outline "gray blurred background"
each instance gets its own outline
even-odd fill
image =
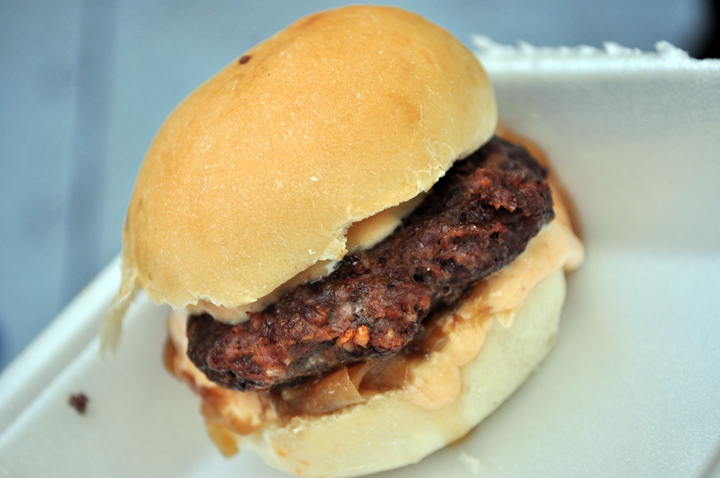
[[[119,251],[121,226],[137,170],[154,133],[170,110],[199,84],[255,44],[305,14],[346,4],[338,1],[233,1],[197,2],[168,0],[64,1],[0,1],[0,234],[0,370],[10,362]],[[551,46],[585,44],[598,46],[607,41],[651,51],[656,41],[667,40],[696,57],[717,56],[716,4],[702,1],[595,1],[586,0],[434,1],[392,1],[429,18],[468,42],[471,33],[481,33],[503,43],[527,42]]]

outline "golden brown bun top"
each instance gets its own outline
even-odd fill
[[[142,287],[152,299],[180,308],[204,299],[230,308],[257,300],[320,259],[340,259],[345,253],[345,233],[351,224],[427,191],[455,161],[480,147],[494,132],[497,117],[495,101],[487,76],[473,54],[448,32],[414,14],[396,8],[360,6],[322,12],[305,18],[245,53],[194,92],[168,117],[152,144],[141,168],[128,212],[123,239],[124,279]]]

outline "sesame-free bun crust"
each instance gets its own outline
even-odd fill
[[[330,414],[319,416],[298,416],[286,421],[262,421],[260,409],[252,393],[222,391],[202,377],[183,353],[184,346],[179,339],[170,361],[173,372],[187,381],[204,397],[203,412],[208,420],[208,429],[221,447],[224,440],[232,449],[237,439],[241,446],[253,449],[271,466],[304,477],[339,477],[358,476],[411,464],[465,435],[512,394],[545,357],[554,340],[565,295],[565,279],[562,270],[558,270],[535,286],[509,325],[497,316],[468,317],[460,323],[443,348],[432,355],[411,372],[423,379],[423,367],[432,368],[436,362],[448,361],[457,349],[467,347],[469,337],[480,337],[481,347],[473,359],[456,369],[461,385],[459,396],[446,406],[432,407],[432,400],[443,401],[442,397],[427,397],[431,402],[419,400],[412,386],[376,395],[368,401]],[[229,431],[237,423],[260,423],[259,428],[248,433],[236,434]],[[441,395],[448,391],[441,386],[431,388]]]
[[[350,224],[408,200],[431,187],[456,160],[473,152],[491,137],[496,125],[496,105],[488,78],[473,54],[448,32],[414,14],[396,8],[355,6],[319,13],[303,19],[245,53],[185,99],[166,120],[152,144],[143,163],[129,207],[123,238],[123,263],[126,290],[142,286],[150,298],[179,308],[205,300],[230,308],[256,301],[320,259],[340,259],[345,253],[345,234]]]

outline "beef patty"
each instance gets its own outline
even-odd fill
[[[263,311],[249,314],[249,320],[234,326],[216,321],[208,314],[192,316],[188,322],[189,358],[211,380],[226,388],[262,391],[324,373],[341,365],[396,353],[418,333],[422,321],[435,309],[455,303],[477,282],[508,264],[524,250],[528,242],[554,215],[546,171],[521,147],[495,137],[485,146],[467,158],[457,162],[433,188],[418,208],[387,238],[373,248],[346,256],[333,273],[318,281],[300,285]]]

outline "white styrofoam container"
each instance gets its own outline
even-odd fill
[[[395,477],[451,475],[456,476],[720,476],[720,299],[720,139],[720,61],[695,61],[665,44],[655,53],[642,53],[608,45],[604,51],[582,48],[548,50],[528,46],[504,47],[479,38],[477,48],[495,84],[502,120],[515,130],[536,140],[547,152],[578,205],[587,249],[587,263],[569,278],[568,298],[555,348],[545,362],[517,392],[467,438],[436,453],[419,464],[382,474]],[[162,368],[161,357],[168,308],[156,306],[142,296],[130,309],[117,357],[102,363],[98,357],[96,331],[119,281],[118,260],[109,265],[0,376],[0,477],[199,476],[285,476],[267,468],[250,451],[223,460],[205,433],[196,398]],[[67,404],[69,396],[80,391],[90,398],[87,414],[81,416]]]

